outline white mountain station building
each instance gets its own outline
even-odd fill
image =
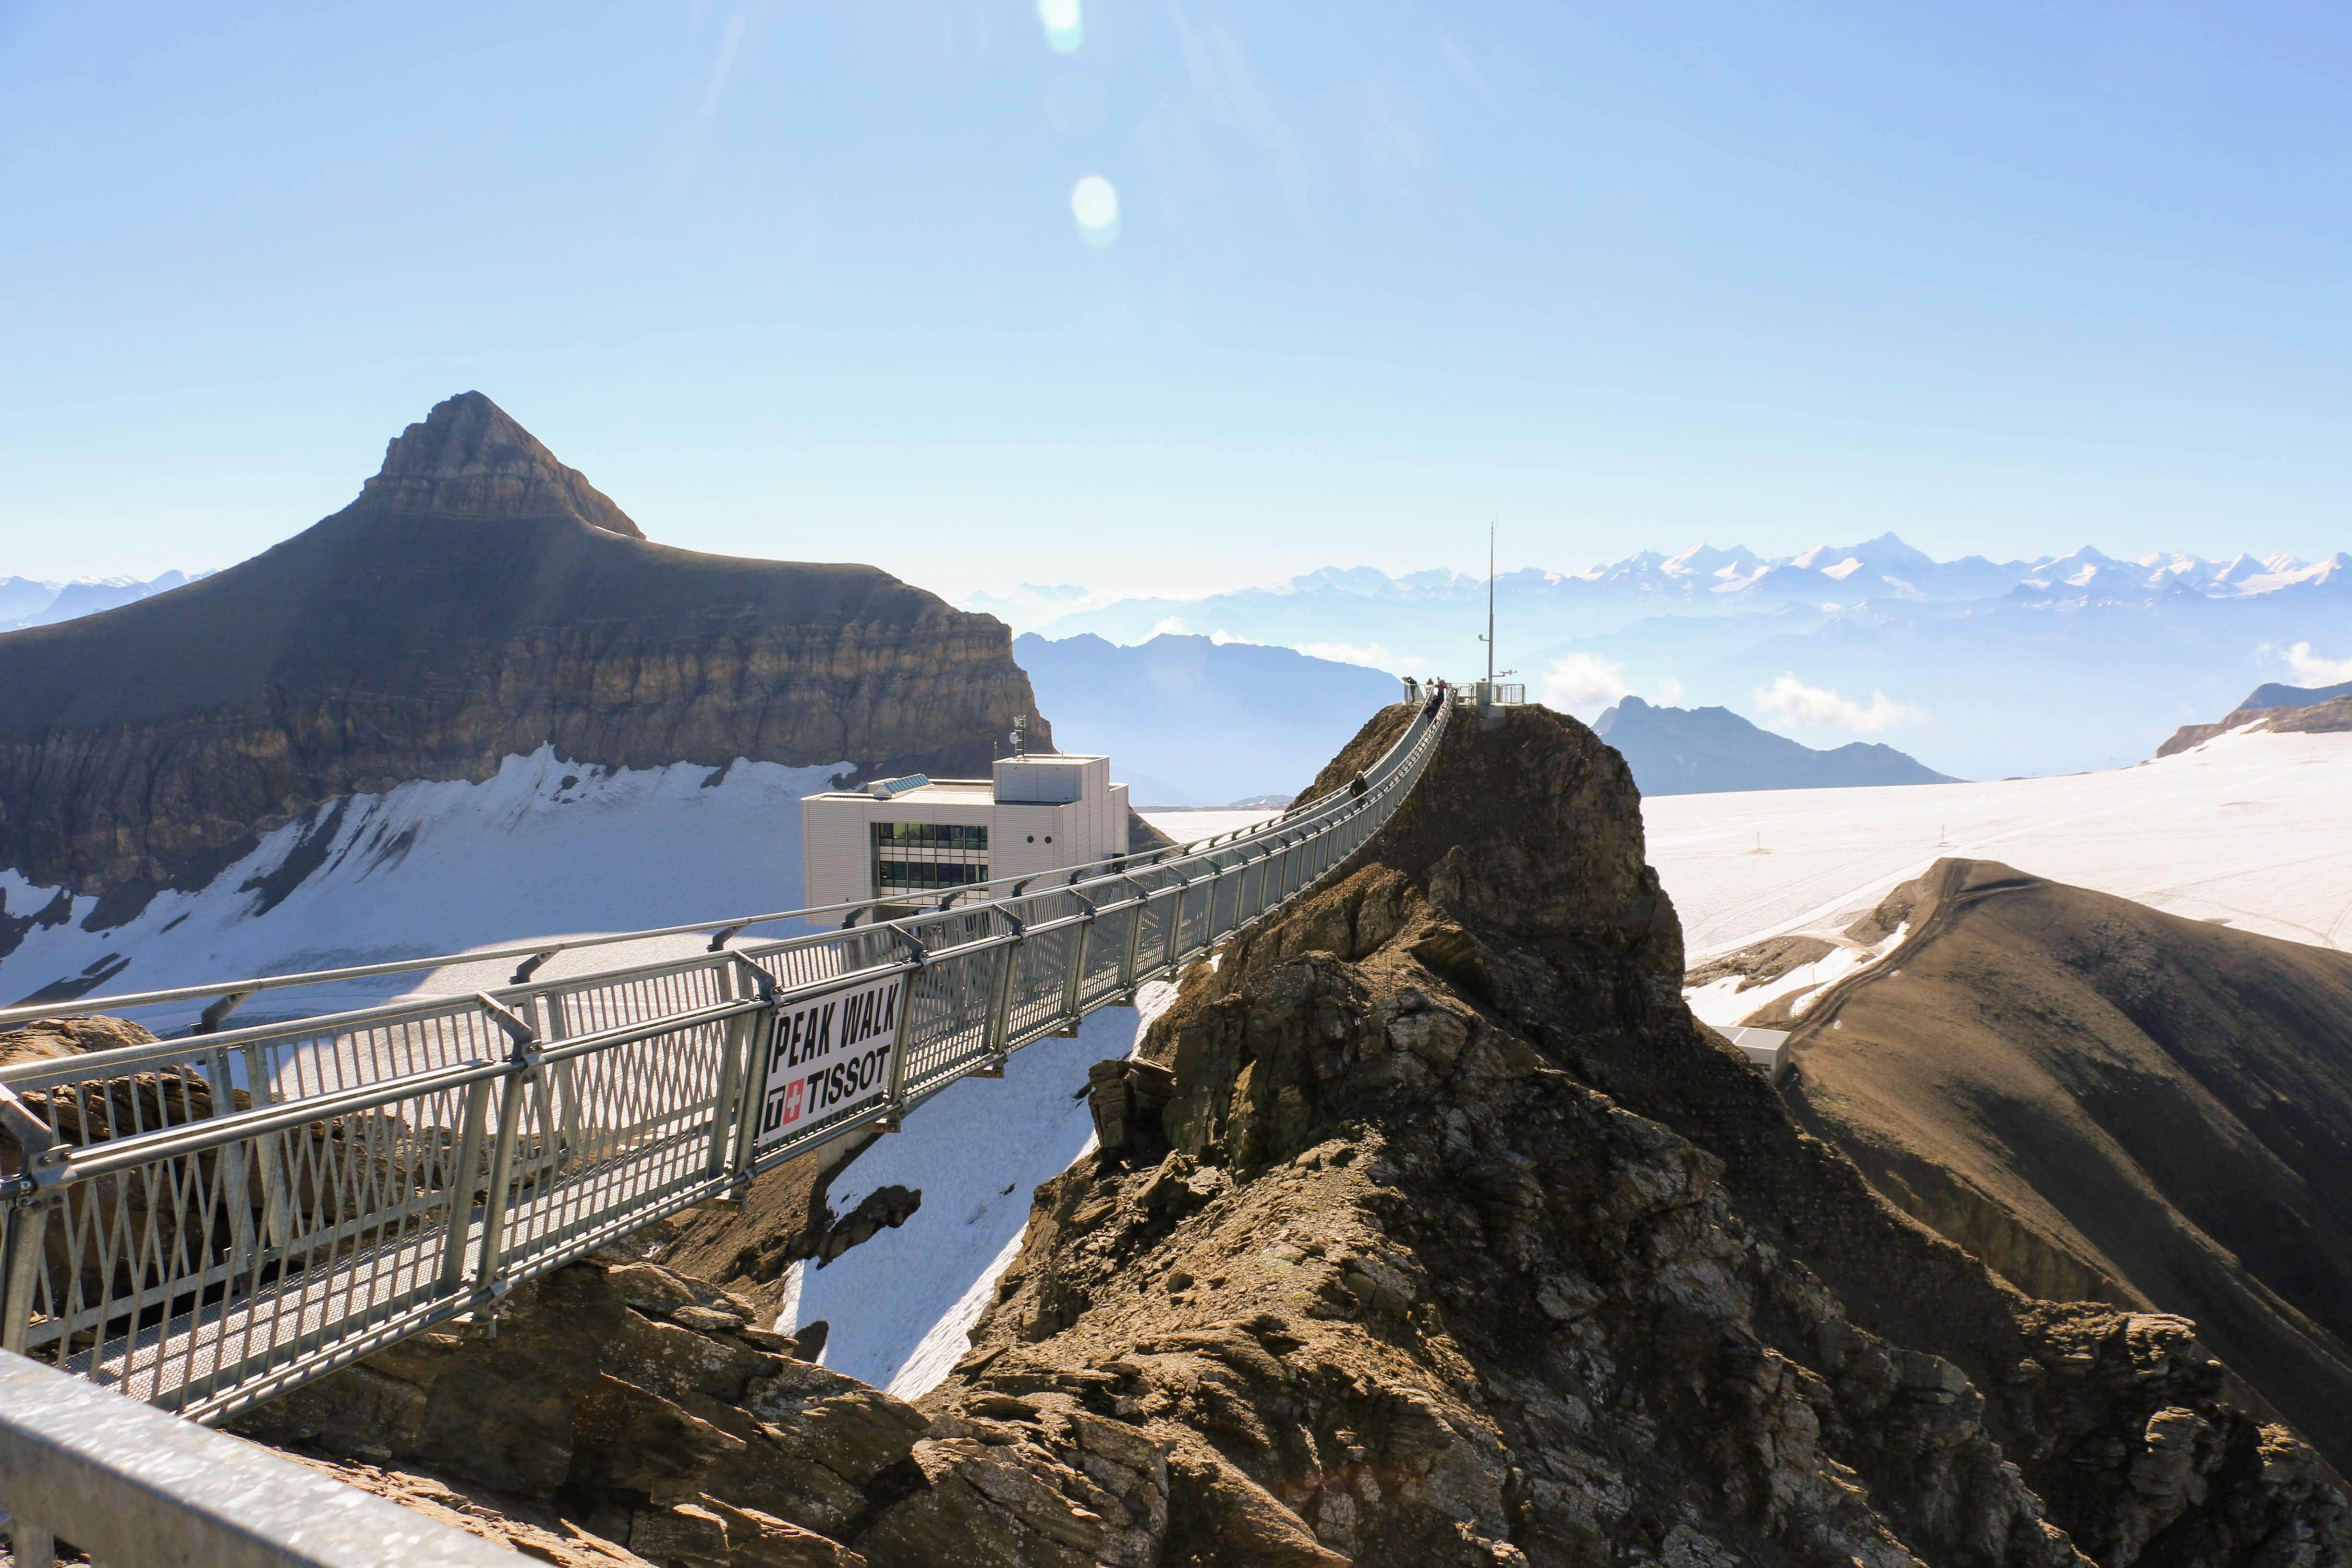
[[[1128,785],[1111,782],[1106,756],[1033,752],[997,760],[991,780],[934,780],[919,774],[871,783],[861,790],[826,792],[803,797],[802,818],[804,896],[809,907],[898,898],[909,905],[933,903],[960,886],[1084,866],[1129,853]]]

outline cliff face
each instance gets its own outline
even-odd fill
[[[984,772],[995,740],[1025,714],[1033,739],[1051,742],[1003,627],[866,566],[751,562],[648,543],[627,516],[478,392],[447,400],[391,444],[384,467],[352,505],[257,558],[184,588],[94,617],[0,636],[0,861],[38,883],[105,895],[91,924],[117,924],[162,886],[194,886],[251,847],[256,836],[332,798],[413,779],[486,779],[502,758],[551,743],[570,761],[627,767],[753,760],[879,771]]]
[[[2228,1402],[2225,1373],[2182,1319],[2031,1300],[1878,1198],[1847,1160],[1797,1128],[1760,1076],[1697,1029],[1679,1002],[1680,933],[1643,855],[1636,797],[1622,762],[1580,725],[1523,708],[1497,732],[1457,725],[1416,795],[1339,883],[1194,972],[1133,1063],[1104,1065],[1094,1089],[1106,1152],[1041,1188],[1025,1243],[957,1373],[922,1403],[940,1421],[1013,1399],[1064,1402],[1129,1423],[1169,1454],[1168,1564],[1774,1563],[2166,1564],[2345,1561],[2343,1502],[2308,1447]],[[1327,782],[1372,756],[1402,716],[1393,710],[1342,757]]]

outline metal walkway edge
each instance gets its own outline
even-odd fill
[[[0,1344],[132,1397],[212,1423],[439,1322],[494,1306],[517,1285],[668,1214],[742,1189],[759,1173],[861,1127],[886,1125],[958,1078],[999,1072],[1008,1054],[1169,975],[1321,883],[1394,813],[1433,756],[1454,703],[1433,699],[1375,764],[1345,787],[1244,833],[1043,879],[966,888],[918,915],[877,922],[875,904],[849,905],[352,969],[76,1001],[76,1012],[211,999],[201,1031],[257,992],[496,958],[521,958],[511,985],[0,1068],[0,1125],[26,1155],[0,1184]],[[710,932],[707,952],[538,983],[532,974],[556,951],[681,932]],[[815,916],[831,928],[779,940],[738,942],[746,927]],[[0,1026],[57,1007],[0,1010]]]

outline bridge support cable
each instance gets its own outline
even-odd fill
[[[514,1287],[668,1214],[740,1193],[756,1175],[847,1133],[898,1127],[908,1110],[964,1076],[998,1075],[1010,1054],[1182,968],[1318,886],[1394,814],[1435,753],[1451,705],[1431,703],[1361,780],[1238,839],[888,921],[724,945],[689,957],[0,1068],[0,1127],[24,1153],[19,1171],[0,1180],[0,1345],[163,1408],[213,1422],[457,1316],[494,1312]]]

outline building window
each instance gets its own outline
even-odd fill
[[[978,884],[988,880],[988,865],[934,861],[880,859],[877,866],[877,891],[884,893],[898,891],[927,892]]]
[[[988,829],[986,826],[953,824],[878,822],[873,825],[876,847],[883,847],[962,851],[985,851],[988,847]]]
[[[879,822],[873,824],[874,885],[877,897],[896,893],[929,894],[988,881],[988,827],[980,825]]]

